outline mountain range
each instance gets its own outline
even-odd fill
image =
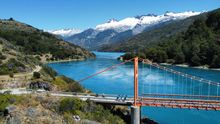
[[[179,64],[186,64],[190,66],[203,66],[203,68],[219,68],[220,66],[220,22],[220,9],[217,9],[192,17],[172,23],[163,27],[146,32],[144,32],[127,40],[126,41],[103,48],[103,50],[108,51],[125,51],[128,53],[122,57],[129,60],[129,59],[135,57],[133,56],[138,56],[142,58],[146,58],[154,62],[160,63]]]
[[[111,19],[105,23],[101,24],[99,24],[94,28],[87,29],[85,30],[80,32],[79,30],[73,29],[74,30],[68,29],[69,30],[64,29],[52,31],[48,31],[51,33],[61,36],[65,40],[80,46],[90,50],[98,50],[104,46],[117,43],[124,40],[128,39],[142,32],[144,32],[163,26],[175,21],[181,20],[186,18],[200,14],[202,12],[186,11],[188,12],[177,13],[171,12],[167,12],[164,14],[160,15],[150,14],[132,17],[129,17],[121,20]]]
[[[72,29],[68,28],[70,29],[65,29],[51,30],[45,30],[45,31],[53,34],[58,35],[62,37],[68,37],[81,32],[81,30],[77,29]]]

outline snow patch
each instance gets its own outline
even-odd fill
[[[94,28],[97,30],[102,31],[109,29],[114,29],[119,32],[122,32],[131,29],[135,28],[136,25],[140,25],[144,27],[151,26],[149,25],[154,25],[159,23],[168,21],[173,20],[184,19],[188,17],[197,15],[201,13],[201,12],[200,12],[189,11],[180,13],[168,12],[164,13],[166,14],[160,15],[156,15],[150,14],[141,16],[131,17],[126,18],[119,21],[118,21],[114,19],[111,20],[106,23],[98,25]]]
[[[68,37],[75,34],[81,33],[82,31],[78,29],[61,29],[57,30],[47,30],[45,31],[56,35],[60,35],[64,37]]]

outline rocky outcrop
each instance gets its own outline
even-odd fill
[[[32,82],[29,84],[29,88],[32,89],[43,89],[47,91],[53,90],[52,89],[52,87],[49,83],[41,81],[35,81],[37,82]]]
[[[63,118],[59,115],[50,110],[46,109],[41,106],[31,107],[25,108],[17,106],[11,106],[7,107],[8,114],[6,116],[5,123],[8,124],[24,124],[28,123],[33,124],[41,124],[45,123],[52,124],[59,124],[63,123]]]
[[[158,124],[158,123],[148,118],[145,117],[141,119],[141,124]]]

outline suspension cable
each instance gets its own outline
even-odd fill
[[[116,64],[112,66],[98,72],[88,76],[77,81],[77,82],[81,82],[88,79],[100,74],[113,69],[118,67],[119,66],[132,61],[134,58],[131,59],[118,64]]]
[[[150,64],[153,66],[162,70],[167,70],[169,72],[177,74],[185,77],[192,78],[194,79],[192,80],[196,80],[202,83],[206,83],[212,85],[216,85],[214,86],[220,85],[220,82],[216,82],[214,81],[208,80],[198,77],[192,75],[186,74],[182,72],[176,71],[167,67],[162,66],[156,63],[147,63]],[[140,58],[140,60],[144,60],[146,59]]]

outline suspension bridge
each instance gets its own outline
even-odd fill
[[[83,100],[89,100],[93,101],[97,103],[103,103],[117,105],[122,105],[131,106],[131,124],[140,124],[140,107],[145,106],[161,107],[170,108],[190,109],[205,110],[213,110],[217,111],[220,110],[220,100],[219,91],[220,83],[182,72],[178,71],[167,66],[162,66],[159,64],[150,62],[140,58],[134,58],[112,66],[81,79],[77,82],[82,82],[86,80],[94,77],[98,75],[117,68],[119,66],[129,63],[134,62],[134,96],[123,96],[108,94],[89,94],[65,92],[50,92],[51,95],[56,96],[75,97],[79,98]],[[154,85],[155,82],[144,84],[138,81],[138,73],[139,75],[138,68],[139,62],[142,62],[150,66],[147,68],[150,74],[155,75],[159,72],[163,72],[159,74],[162,75],[164,80],[162,81],[165,85],[162,87],[157,86],[159,85]],[[175,84],[176,85],[167,85],[171,80],[166,77],[171,77]],[[143,91],[139,93],[139,85],[143,85],[141,90]],[[22,93],[30,93],[28,92],[19,92]]]
[[[104,103],[121,104],[128,105],[132,105],[131,109],[132,117],[132,123],[138,124],[137,121],[140,117],[140,106],[144,106],[163,107],[170,108],[193,109],[202,110],[216,110],[214,111],[220,110],[220,99],[219,92],[220,82],[213,81],[196,76],[182,72],[176,70],[166,66],[162,66],[159,64],[150,62],[148,60],[136,57],[136,58],[131,59],[112,66],[96,73],[86,77],[77,82],[81,82],[98,75],[105,72],[116,68],[127,63],[134,62],[134,93],[133,97],[128,97],[125,101],[120,101],[115,97],[103,97],[101,102]],[[164,80],[164,84],[169,84],[167,83],[171,81],[165,77],[172,77],[172,80],[178,85],[166,85],[163,87],[154,86],[154,82],[147,84],[142,84],[142,93],[139,92],[138,73],[138,68],[139,62],[143,62],[149,66],[149,72],[154,75],[154,73],[162,72]],[[97,102],[100,102],[100,100],[93,100]],[[159,72],[152,71],[156,70]]]

